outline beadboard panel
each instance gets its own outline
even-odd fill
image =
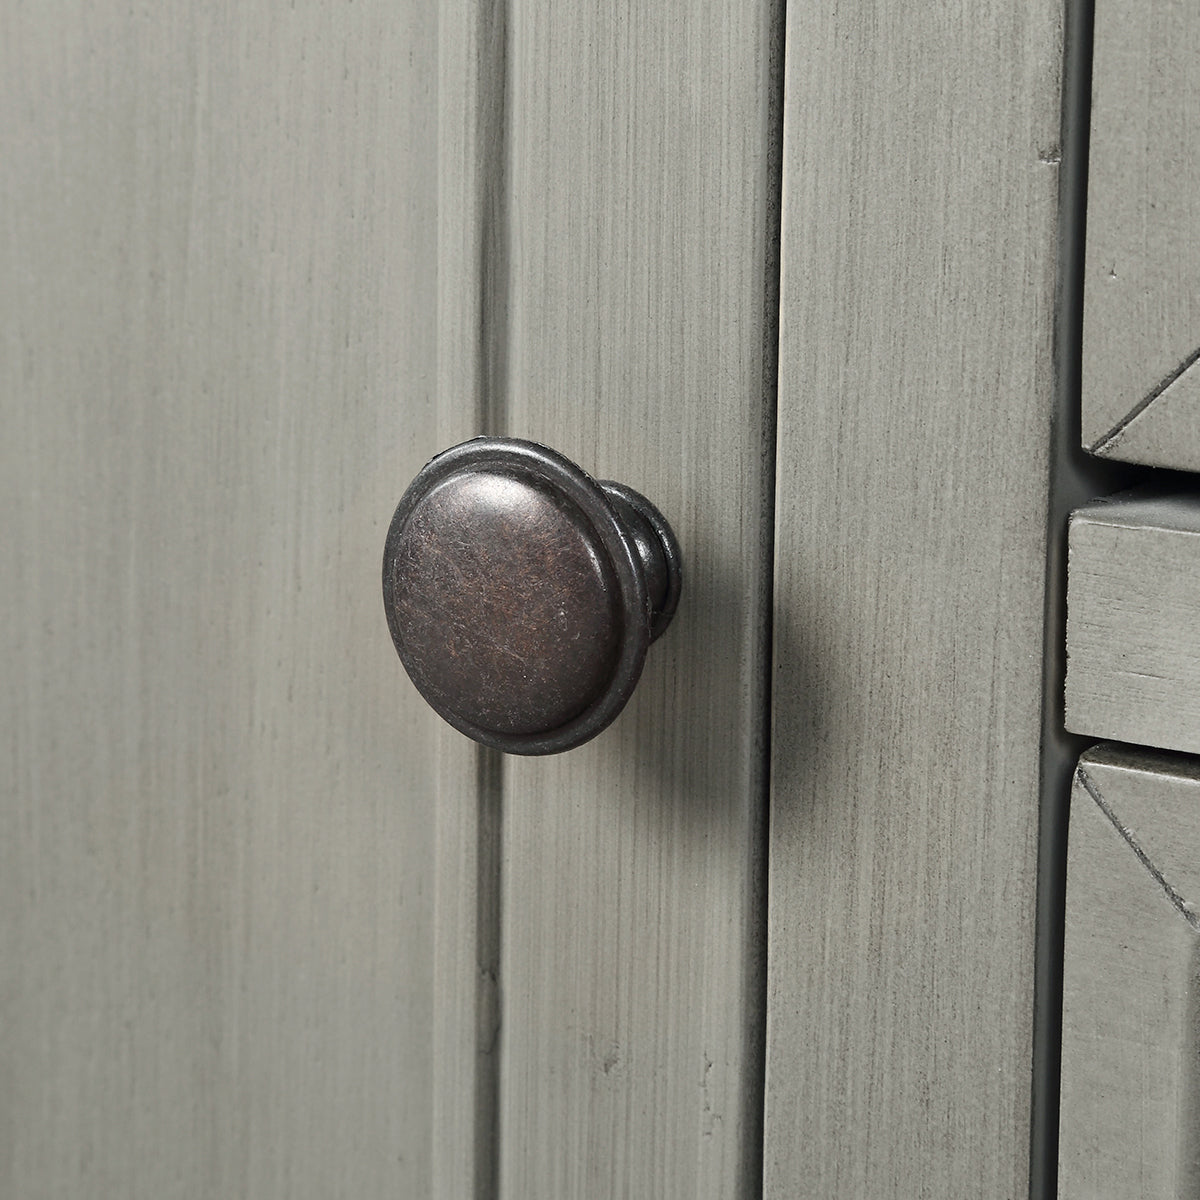
[[[436,435],[436,16],[421,3],[120,5],[113,0],[6,4],[0,20],[0,538],[7,562],[0,597],[0,712],[8,784],[0,793],[0,906],[5,914],[0,970],[0,1193],[15,1197],[299,1197],[423,1195],[430,1193],[435,721],[411,691],[389,643],[379,600],[379,560],[390,511]]]
[[[687,1199],[757,1196],[761,1092],[760,917],[772,393],[777,111],[780,17],[771,3],[680,0],[641,6],[515,0],[510,13],[507,434],[548,442],[598,477],[616,478],[649,496],[672,523],[683,547],[684,594],[672,627],[651,649],[641,684],[621,718],[592,743],[551,760],[506,760],[502,958],[501,1195],[548,1200],[641,1196]]]
[[[1052,342],[1063,36],[1059,3],[899,6],[881,1],[851,6],[788,6],[774,647],[765,1195],[791,1197],[1023,1196],[1028,1194],[1044,581],[1053,387]]]

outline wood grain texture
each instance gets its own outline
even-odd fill
[[[1122,460],[1200,471],[1200,380],[1193,369],[1176,384],[1174,379],[1200,355],[1200,142],[1197,138],[1200,103],[1200,12],[1187,0],[1097,0],[1088,196],[1083,373],[1083,443],[1095,453]]]
[[[1200,514],[1200,492],[1165,494],[1158,491],[1139,490],[1084,506],[1072,514],[1069,531],[1066,703],[1066,727],[1075,732],[1173,750],[1200,751]]]
[[[1014,1197],[1028,1195],[1035,888],[1046,522],[1053,377],[1051,349],[1060,122],[1061,6],[1039,0],[1033,4],[788,6],[773,701],[765,1191],[768,1197]]]
[[[625,481],[661,507],[683,543],[684,591],[675,622],[650,653],[639,688],[620,719],[594,742],[556,759],[506,761],[502,962],[501,1195],[553,1200],[638,1196],[685,1200],[758,1195],[761,833],[764,810],[764,705],[771,419],[773,134],[779,25],[772,4],[677,1],[634,7],[517,0],[510,16],[508,433],[548,442],[596,475]]]
[[[434,17],[419,3],[125,5],[106,0],[5,4],[0,21],[0,513],[6,584],[0,591],[0,709],[7,783],[0,793],[0,1194],[13,1197],[298,1197],[426,1195],[430,1190],[434,720],[409,690],[388,639],[379,594],[379,561],[390,512],[435,431]]]
[[[1193,759],[1101,745],[1081,757],[1072,793],[1068,860],[1060,1130],[1059,1193],[1062,1200],[1123,1200],[1127,1197],[1182,1197],[1195,1195],[1200,1183],[1200,1160],[1196,1132],[1200,1079],[1196,1033],[1200,974],[1200,952],[1194,903],[1200,892],[1200,765]]]

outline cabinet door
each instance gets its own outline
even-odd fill
[[[1018,1196],[1028,1190],[1035,877],[1061,53],[1058,5],[789,7],[786,74],[782,3],[758,0],[619,6],[526,0],[295,6],[191,2],[165,9],[57,0],[7,9],[0,39],[2,514],[12,587],[4,591],[3,716],[15,783],[1,797],[0,900],[7,912],[2,1025],[6,1195],[575,1197]],[[593,743],[555,759],[500,759],[436,724],[395,662],[379,604],[378,563],[388,516],[410,476],[437,449],[479,432],[536,438],[654,498],[681,535],[684,600],[624,716]]]
[[[774,4],[667,4],[626,12],[598,4],[299,5],[189,3],[166,9],[65,1],[4,14],[0,138],[4,536],[14,587],[4,590],[4,715],[15,785],[3,794],[4,1014],[4,1194],[171,1196],[575,1195],[736,1196],[756,1191],[761,1137],[761,916],[765,759],[780,26]],[[405,679],[386,636],[377,578],[386,522],[407,481],[438,448],[485,430],[538,438],[652,496],[679,528],[687,565],[686,600],[622,721],[594,744],[556,760],[501,762],[436,724]]]

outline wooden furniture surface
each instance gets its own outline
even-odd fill
[[[1200,1156],[1194,1139],[1199,1072],[1197,1065],[1197,898],[1200,894],[1200,764],[1193,758],[1106,744],[1085,753],[1080,760],[1072,792],[1067,887],[1059,1178],[1060,1200],[1122,1200],[1126,1197],[1166,1198],[1194,1195],[1200,1183]]]
[[[5,533],[16,587],[5,594],[5,730],[12,730],[16,786],[4,799],[6,908],[4,1062],[12,1121],[5,1193],[171,1195],[494,1195],[739,1195],[756,1188],[761,1102],[761,925],[775,301],[779,14],[772,5],[682,5],[633,14],[543,4],[410,6],[185,5],[170,13],[66,3],[6,15],[2,142]],[[686,601],[618,730],[568,758],[506,765],[435,726],[388,647],[378,583],[384,529],[404,485],[435,450],[487,429],[539,438],[654,495],[682,531],[688,572]]]
[[[1063,32],[1056,4],[789,6],[770,0],[620,6],[528,0],[279,5],[192,0],[172,7],[48,0],[0,15],[0,533],[12,586],[0,591],[0,723],[11,754],[0,841],[0,1192],[7,1196],[580,1198],[1024,1196],[1029,1185],[1035,882]],[[480,432],[537,439],[655,499],[684,543],[684,600],[627,710],[597,741],[555,759],[503,759],[440,725],[409,686],[390,646],[378,589],[384,530],[404,486],[435,451]]]
[[[788,6],[776,536],[765,1194],[836,1197],[1015,1196],[1028,1194],[1044,570],[1053,379],[1051,344],[1059,173],[1061,7],[1042,2],[1018,6]]]
[[[779,14],[774,3],[678,0],[642,6],[519,0],[508,8],[506,114],[507,240],[503,249],[504,380],[496,431],[546,442],[601,478],[617,478],[654,499],[681,538],[684,594],[671,628],[653,648],[637,691],[618,722],[593,742],[561,757],[504,760],[501,962],[500,1194],[561,1200],[640,1195],[691,1200],[757,1196],[761,1101],[761,919],[770,540],[775,221]]]
[[[1198,1068],[1196,1048],[1196,851],[1200,817],[1200,767],[1197,759],[1113,743],[1089,749],[1079,760],[1072,791],[1067,862],[1058,1185],[1062,1200],[1194,1196],[1200,1184],[1195,1132]],[[1200,80],[1194,67],[1200,47],[1200,21],[1195,6],[1175,0],[1097,0],[1095,18],[1083,316],[1081,443],[1098,457],[1191,471],[1200,470],[1200,158],[1196,138]],[[1200,567],[1200,508],[1194,483],[1178,479],[1087,503],[1070,517],[1064,722],[1075,733],[1162,748],[1200,752],[1200,653],[1196,581]]]
[[[378,577],[382,538],[396,498],[438,434],[435,335],[437,161],[433,11],[418,3],[288,6],[210,2],[165,6],[62,1],[5,7],[0,23],[0,539],[7,561],[0,596],[0,722],[7,750],[0,804],[0,1095],[0,1192],[7,1197],[296,1197],[427,1195],[432,1184],[434,719],[406,688],[381,618]]]
[[[1066,727],[1078,733],[1167,749],[1200,752],[1200,495],[1194,491],[1141,489],[1091,503],[1072,513],[1069,538],[1066,700]]]
[[[1083,375],[1082,443],[1092,454],[1177,469],[1200,470],[1200,190],[1200,145],[1195,134],[1200,106],[1200,20],[1190,0],[1096,0],[1091,129],[1089,157]]]

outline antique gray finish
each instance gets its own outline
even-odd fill
[[[1071,514],[1069,540],[1066,700],[1066,726],[1074,732],[1168,749],[1200,752],[1200,494],[1142,489],[1090,504]]]
[[[1197,1060],[1197,990],[1200,956],[1195,905],[1200,897],[1200,766],[1195,759],[1104,744],[1081,756],[1072,793],[1067,881],[1059,1183],[1060,1200],[1115,1200],[1190,1197],[1200,1188],[1200,1153],[1194,1132],[1200,1072]]]
[[[1200,98],[1200,10],[1189,0],[1097,0],[1088,194],[1082,440],[1093,453],[1122,460],[1200,471],[1200,188],[1200,142],[1196,135],[1196,113]]]
[[[791,6],[779,485],[774,471],[782,4],[449,0],[437,6],[187,2],[166,8],[62,0],[7,7],[0,38],[0,360],[2,535],[9,563],[0,660],[14,783],[0,800],[0,905],[6,911],[0,1049],[7,1109],[0,1192],[24,1195],[331,1197],[716,1198],[768,1196],[1022,1195],[1027,1185],[1034,841],[1058,112],[1057,4]],[[689,566],[688,594],[620,723],[569,755],[501,761],[433,718],[403,675],[378,620],[378,554],[397,489],[434,451],[482,432],[537,438],[655,498],[675,523]],[[774,634],[776,688],[768,1079],[763,1082],[768,657]],[[771,630],[772,540],[778,530],[778,596]]]
[[[768,1197],[1015,1197],[1028,1195],[1044,571],[1053,375],[1051,345],[1059,174],[1061,4],[1040,0],[1018,5],[788,5],[779,413],[765,1177]]]
[[[366,1],[349,5],[204,2],[134,6],[109,0],[69,0],[4,6],[0,22],[0,535],[5,564],[0,596],[0,758],[0,1194],[6,1197],[261,1198],[428,1196],[433,1173],[434,829],[438,721],[409,688],[378,614],[379,552],[397,489],[447,437],[434,401],[436,225],[435,16],[428,4]]]
[[[494,314],[506,329],[502,400],[492,432],[537,440],[653,499],[680,536],[687,586],[672,627],[648,656],[643,676],[622,717],[594,741],[562,756],[504,759],[503,786],[499,1170],[501,1196],[551,1200],[633,1196],[709,1200],[757,1196],[761,1104],[761,916],[772,470],[775,224],[779,9],[761,0],[667,0],[615,7],[608,0],[513,0],[508,10],[504,178],[507,213],[502,299]]]
[[[772,428],[775,78],[779,29],[772,7],[686,3],[623,14],[603,6],[387,5],[186,4],[164,11],[68,2],[7,11],[2,46],[3,297],[4,533],[14,587],[4,595],[5,730],[12,730],[15,785],[0,804],[15,835],[3,839],[5,1093],[12,1117],[1,1192],[70,1195],[492,1196],[501,1162],[511,1195],[739,1196],[755,1187],[761,1097],[759,946]],[[438,448],[501,427],[548,441],[663,502],[697,563],[685,608],[633,701],[638,717],[552,765],[524,761],[506,774],[502,833],[499,763],[429,715],[388,646],[378,611],[378,552],[398,487]],[[500,1036],[500,856],[504,854],[506,1019]]]

